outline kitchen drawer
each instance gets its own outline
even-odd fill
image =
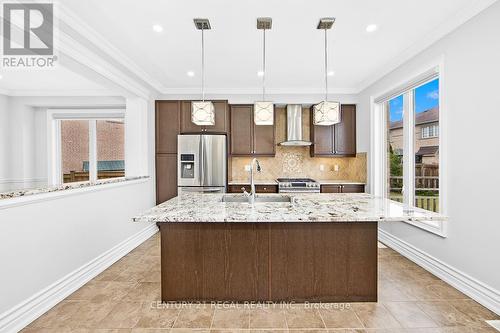
[[[278,193],[278,186],[276,185],[257,185],[255,186],[256,190],[256,193]],[[241,188],[244,187],[247,192],[250,192],[250,185],[229,185],[227,191],[229,193],[241,193],[243,192]]]
[[[365,191],[365,185],[361,184],[330,184],[328,185],[321,185],[321,193],[364,193]]]

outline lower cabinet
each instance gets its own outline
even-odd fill
[[[156,154],[156,203],[159,204],[177,196],[177,154]]]
[[[256,193],[278,193],[278,185],[256,185],[255,188],[256,189]],[[227,189],[228,194],[229,193],[243,193],[242,187],[243,189],[244,187],[247,192],[250,192],[250,185],[245,185],[241,184],[243,185],[229,185]]]
[[[364,193],[365,191],[365,185],[361,184],[329,184],[327,185],[321,185],[321,193]]]

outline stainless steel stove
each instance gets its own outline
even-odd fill
[[[320,193],[320,184],[314,180],[309,178],[278,178],[277,180],[279,187],[279,193]]]

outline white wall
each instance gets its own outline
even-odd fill
[[[440,171],[447,176],[449,183],[445,200],[449,214],[448,237],[444,239],[404,223],[394,223],[381,225],[381,229],[425,252],[475,279],[492,289],[500,290],[500,270],[498,266],[498,255],[500,251],[500,218],[498,214],[498,191],[500,183],[500,152],[497,135],[500,121],[500,95],[499,91],[500,63],[500,2],[498,2],[468,22],[362,92],[359,97],[358,128],[358,150],[369,150],[370,140],[370,96],[386,91],[395,85],[406,80],[422,67],[444,55],[444,66],[445,70],[441,90],[446,122],[442,124],[448,130],[444,138],[448,144],[446,167]]]
[[[114,246],[148,226],[144,223],[132,223],[131,217],[144,211],[153,205],[154,199],[150,189],[150,179],[145,182],[84,193],[0,210],[0,260],[1,264],[0,285],[0,314],[8,310],[109,250]]]
[[[9,102],[9,97],[0,94],[0,189],[1,191],[2,181],[8,177],[9,170],[8,165],[8,145],[10,141],[9,138],[8,128],[9,116],[8,108]]]

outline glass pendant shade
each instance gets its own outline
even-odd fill
[[[258,101],[254,103],[254,121],[255,125],[273,125],[274,121],[274,106],[273,102],[263,101]]]
[[[324,101],[314,106],[314,111],[313,109],[314,114],[313,121],[314,125],[327,126],[333,125],[341,122],[340,103],[336,102]]]
[[[191,119],[194,124],[202,126],[211,126],[215,125],[215,113],[214,104],[209,101],[193,101],[191,104]]]

